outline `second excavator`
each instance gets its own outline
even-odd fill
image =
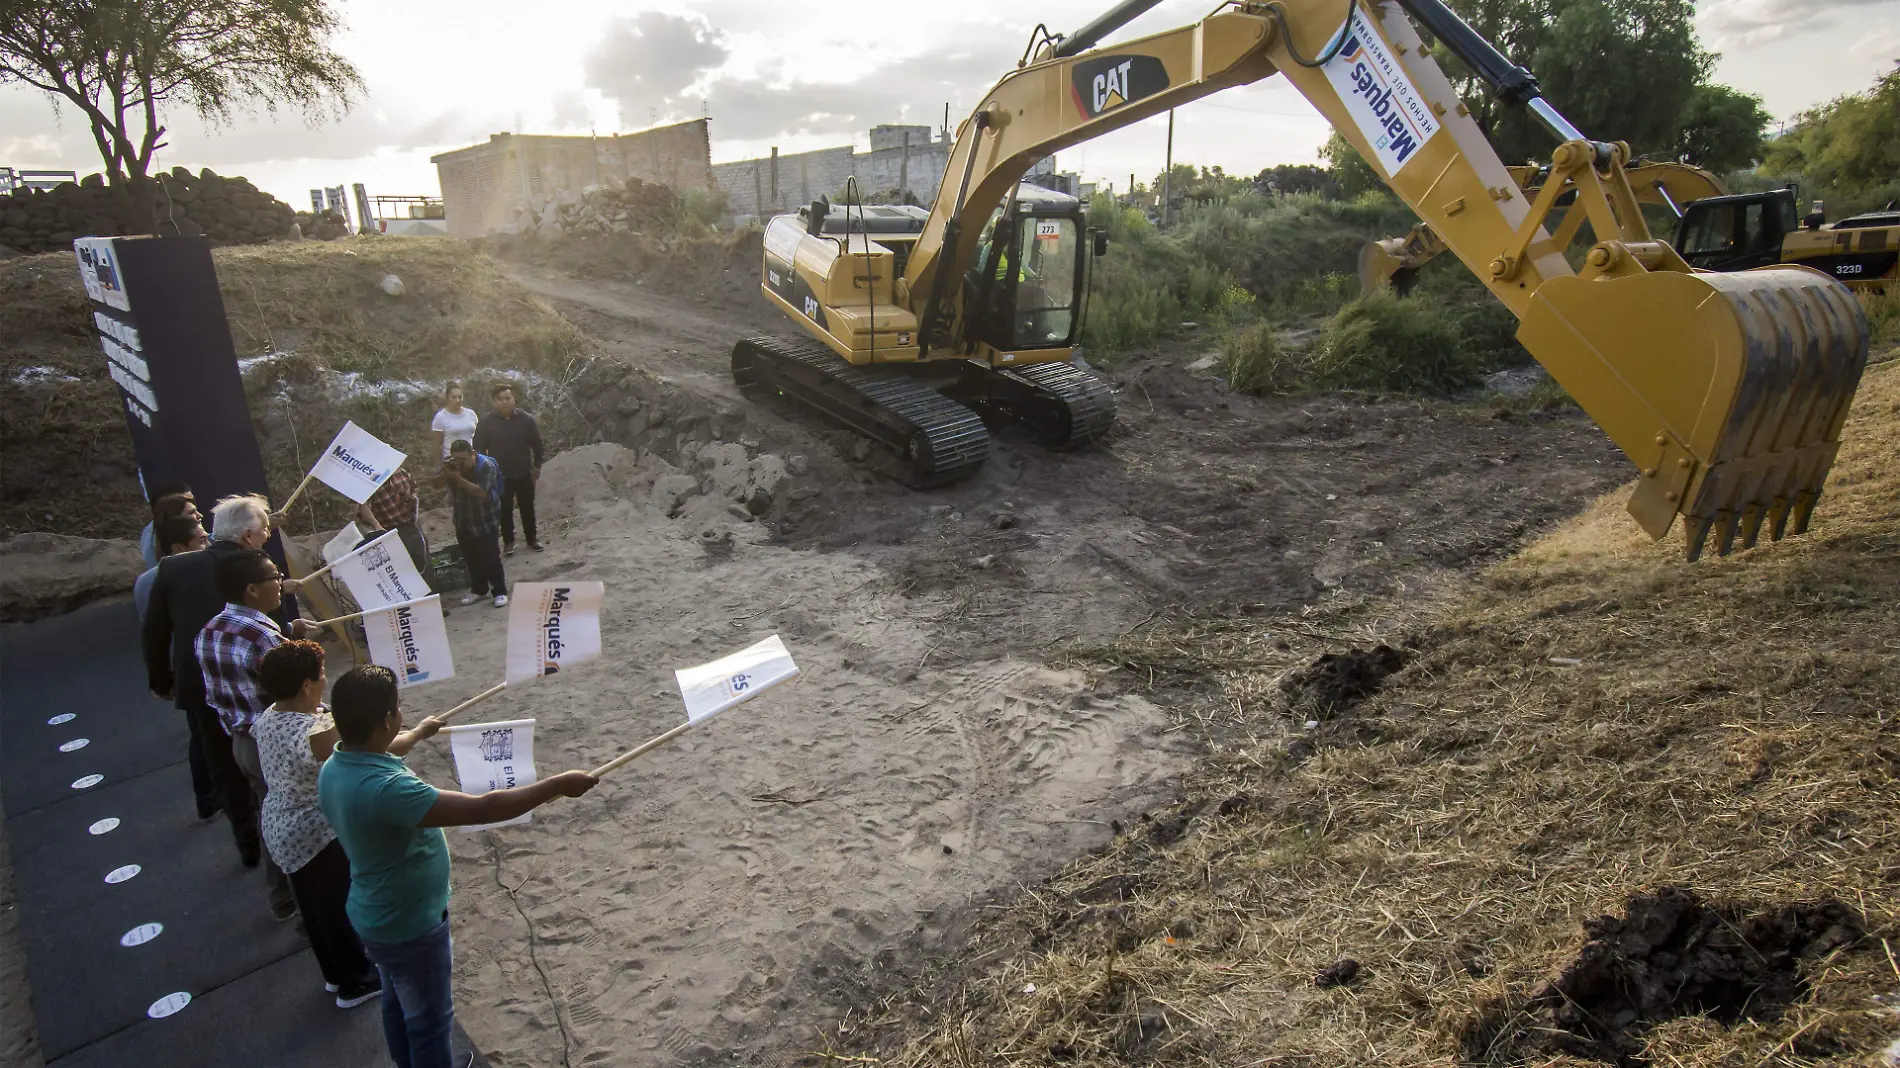
[[[1025,422],[1059,446],[1097,440],[1113,421],[1112,396],[1076,357],[1091,264],[1106,248],[1074,199],[1031,191],[1019,179],[1049,154],[1232,87],[1284,74],[1521,324],[1516,336],[1642,472],[1628,510],[1658,540],[1682,517],[1691,561],[1711,540],[1719,553],[1808,529],[1868,354],[1868,322],[1854,295],[1827,274],[1792,265],[1721,274],[1699,271],[1647,228],[1632,181],[1629,146],[1586,137],[1543,98],[1537,81],[1436,0],[1232,0],[1194,24],[1110,46],[1099,42],[1159,0],[1127,0],[1069,37],[1038,31],[1020,60],[961,125],[930,211],[821,203],[767,225],[761,281],[765,295],[801,328],[802,337],[747,337],[733,349],[733,376],[749,394],[780,394],[892,448],[919,485],[970,475],[988,453],[986,417]],[[1539,191],[1531,197],[1498,157],[1424,44],[1420,26],[1508,104],[1524,108],[1559,141]],[[1563,255],[1587,224],[1594,240],[1578,270]],[[1550,229],[1560,195],[1571,209]]]

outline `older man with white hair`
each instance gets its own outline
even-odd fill
[[[151,692],[183,711],[213,779],[244,866],[255,867],[264,861],[256,814],[260,802],[233,754],[233,740],[207,700],[206,682],[194,647],[207,623],[227,607],[217,577],[219,561],[245,550],[262,548],[271,536],[270,510],[265,497],[241,494],[220,500],[211,512],[211,543],[206,549],[173,555],[160,562],[143,626],[143,649]],[[273,914],[284,920],[296,914],[288,881],[272,866],[267,870]],[[285,581],[285,593],[295,593],[295,581]],[[213,815],[200,810],[201,819]]]

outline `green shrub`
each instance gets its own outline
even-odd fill
[[[1860,298],[1868,317],[1873,344],[1877,350],[1886,345],[1900,344],[1900,285],[1889,285],[1883,293],[1875,294],[1861,291]]]
[[[1303,386],[1304,358],[1283,348],[1272,323],[1257,323],[1228,337],[1222,347],[1223,368],[1232,391],[1259,395],[1293,392]]]
[[[1472,385],[1485,370],[1484,363],[1465,347],[1455,325],[1436,305],[1417,299],[1401,299],[1385,291],[1366,295],[1347,305],[1330,321],[1315,347],[1310,363],[1311,381],[1321,388],[1386,392],[1445,393]]]

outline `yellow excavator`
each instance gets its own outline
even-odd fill
[[[1517,338],[1632,460],[1642,476],[1628,504],[1639,525],[1660,540],[1681,514],[1692,561],[1713,535],[1717,552],[1806,530],[1838,448],[1839,433],[1868,355],[1868,321],[1853,294],[1825,273],[1786,265],[1726,274],[1698,272],[1647,227],[1629,176],[1628,145],[1587,138],[1543,98],[1537,82],[1437,0],[1232,0],[1192,25],[1109,46],[1098,43],[1158,0],[1127,0],[1066,38],[1039,28],[1023,57],[961,125],[931,210],[818,203],[766,226],[761,288],[805,333],[745,338],[732,351],[734,381],[752,396],[782,395],[892,448],[919,486],[968,476],[988,454],[984,415],[1023,422],[1059,446],[1098,439],[1113,422],[1113,396],[1075,357],[1091,261],[1106,249],[1075,199],[1031,189],[1019,180],[1035,162],[1053,153],[1229,88],[1282,74],[1333,124],[1444,244],[1521,320]],[[1559,141],[1537,196],[1524,195],[1423,45],[1418,26],[1470,68],[1507,104],[1524,108]],[[1574,270],[1562,253],[1587,221],[1596,240]],[[1545,227],[1561,194],[1573,204],[1554,234]]]
[[[1900,278],[1900,212],[1893,208],[1850,217],[1827,226],[1822,203],[1816,201],[1807,217],[1797,218],[1797,190],[1786,188],[1757,193],[1731,194],[1716,175],[1688,164],[1635,160],[1624,167],[1637,202],[1665,206],[1678,220],[1674,247],[1692,268],[1726,273],[1777,264],[1803,265],[1830,274],[1854,290],[1881,291]],[[1404,237],[1371,241],[1359,252],[1358,273],[1362,291],[1389,287],[1402,295],[1410,290],[1418,270],[1447,249],[1427,224],[1421,223]],[[1537,196],[1548,170],[1531,166],[1507,167],[1525,196]],[[1575,194],[1564,193],[1556,200],[1557,207],[1568,207]]]

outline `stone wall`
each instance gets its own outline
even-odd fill
[[[701,119],[626,135],[583,137],[495,134],[488,142],[432,157],[437,167],[450,235],[468,239],[512,231],[522,214],[553,202],[573,201],[587,188],[617,186],[632,178],[681,190],[713,186],[706,120]]]
[[[156,176],[158,231],[163,235],[203,235],[220,245],[260,243],[289,234],[296,217],[292,208],[239,177],[226,178],[206,169],[196,174],[180,167]],[[0,245],[25,253],[70,249],[75,238],[86,236],[117,236],[127,233],[119,193],[108,187],[103,176],[95,173],[76,183],[64,183],[50,190],[30,190],[0,197]]]
[[[929,126],[876,126],[870,131],[873,150],[861,153],[850,145],[798,153],[791,153],[712,165],[713,178],[728,197],[728,210],[738,218],[759,218],[792,211],[823,195],[837,201],[849,177],[856,176],[867,199],[899,191],[900,178],[917,202],[928,207],[937,196],[954,142],[946,138],[932,139]],[[1054,157],[1046,158],[1031,168],[1032,175],[1054,172]],[[909,148],[904,147],[903,134],[911,133]]]

